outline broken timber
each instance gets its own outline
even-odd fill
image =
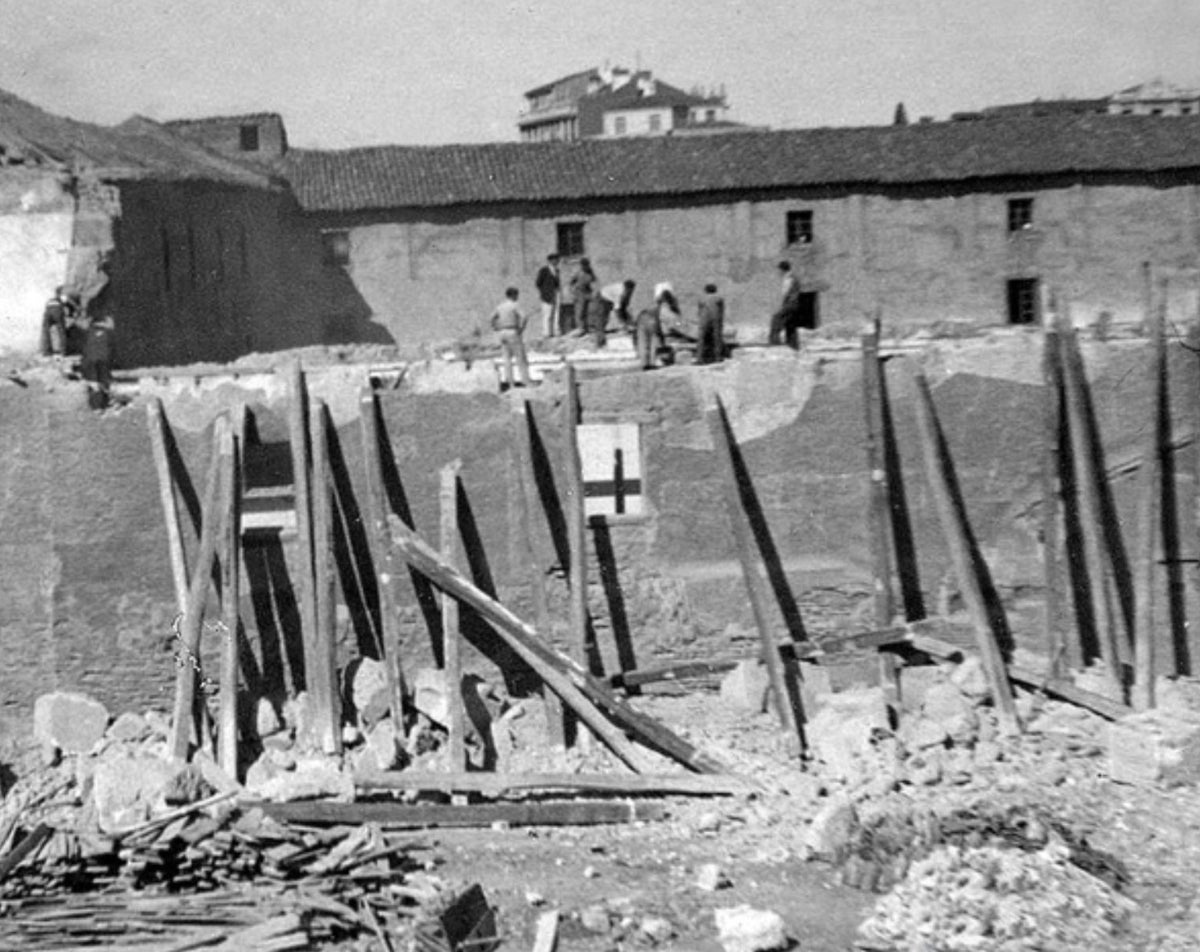
[[[486,827],[496,823],[506,823],[513,826],[593,825],[662,820],[666,815],[665,804],[610,800],[606,801],[566,802],[490,803],[459,805],[431,804],[408,804],[400,802],[371,802],[343,803],[319,801],[256,804],[263,814],[277,821],[317,826],[374,823],[385,829],[438,827]]]
[[[389,518],[393,544],[408,563],[445,591],[474,608],[555,693],[633,769],[642,772],[642,756],[620,730],[614,730],[613,721],[647,746],[671,757],[690,769],[702,773],[727,773],[724,766],[654,720],[635,711],[620,700],[601,682],[573,660],[544,643],[535,630],[444,562],[435,551],[397,517]],[[607,720],[600,708],[613,720]]]
[[[593,794],[604,793],[614,795],[650,795],[723,796],[748,792],[750,788],[736,777],[691,774],[669,775],[561,774],[504,774],[484,772],[435,773],[405,770],[382,772],[365,772],[354,775],[356,790],[369,791],[383,790],[451,793],[478,793],[491,797],[542,791],[566,791]]]

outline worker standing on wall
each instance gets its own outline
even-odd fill
[[[89,387],[89,408],[102,410],[109,405],[111,396],[112,366],[115,356],[114,336],[115,326],[112,316],[105,312],[88,319],[80,370]]]
[[[790,262],[785,260],[779,262],[777,267],[782,277],[781,300],[780,306],[771,317],[768,339],[770,346],[785,343],[794,350],[800,350],[799,331],[801,316],[801,292],[799,283],[792,271]]]
[[[535,282],[541,304],[542,314],[542,334],[544,338],[549,338],[562,332],[559,322],[560,314],[560,299],[561,279],[559,269],[559,254],[551,253],[536,275]]]
[[[74,322],[76,309],[74,303],[65,293],[64,287],[60,285],[56,289],[54,294],[46,303],[43,314],[41,349],[43,355],[63,356],[66,352],[67,333],[68,325]]]
[[[724,358],[724,320],[725,304],[723,299],[718,293],[717,284],[709,283],[704,286],[704,294],[698,305],[698,334],[697,363],[702,364],[721,362]]]
[[[526,317],[518,306],[519,290],[513,286],[506,289],[506,299],[498,305],[491,318],[492,329],[498,332],[504,364],[504,377],[501,385],[510,388],[516,385],[513,374],[513,362],[515,358],[520,378],[520,386],[529,387],[530,379],[527,356],[522,336],[526,326]]]
[[[600,292],[600,303],[602,314],[599,323],[601,328],[607,329],[610,317],[615,314],[620,324],[620,329],[628,330],[632,328],[633,319],[630,310],[631,301],[633,293],[636,288],[636,282],[632,279],[627,279],[621,282],[606,285]]]
[[[580,259],[578,269],[571,279],[570,284],[573,306],[573,328],[585,332],[591,329],[590,318],[591,311],[595,309],[595,302],[598,280],[589,259],[585,257]]]

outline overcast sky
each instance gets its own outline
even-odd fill
[[[0,86],[51,111],[87,121],[115,123],[135,113],[161,119],[271,111],[283,113],[292,145],[333,148],[386,143],[430,144],[514,139],[523,92],[565,74],[608,63],[649,68],[664,80],[681,87],[725,85],[734,119],[776,127],[888,123],[897,101],[904,101],[911,118],[1034,98],[1101,96],[1152,78],[1200,87],[1200,0],[605,0],[524,0],[35,0],[0,0]]]

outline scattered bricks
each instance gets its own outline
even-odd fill
[[[830,799],[813,818],[805,835],[804,843],[810,858],[822,859],[832,862],[840,862],[844,857],[858,824],[857,814],[853,802],[847,796],[837,796]]]
[[[68,753],[86,753],[103,737],[109,721],[109,714],[104,705],[85,695],[65,692],[54,692],[40,696],[36,701],[34,711],[34,739],[40,743],[49,743]]]
[[[715,863],[707,863],[700,866],[697,871],[696,884],[697,888],[706,892],[714,892],[721,889],[730,887],[732,883],[719,865]]]
[[[754,714],[761,713],[766,710],[769,687],[769,676],[765,664],[755,659],[749,659],[742,661],[722,679],[720,690],[720,695],[723,701],[736,710]]]
[[[927,692],[921,707],[922,716],[940,726],[955,744],[968,745],[974,741],[978,733],[979,720],[971,700],[962,693],[956,685],[949,683],[933,685]]]
[[[747,905],[741,905],[736,907],[716,909],[714,914],[719,940],[725,952],[767,952],[788,947],[789,942],[784,921],[778,913],[755,909]]]
[[[1111,780],[1127,783],[1162,783],[1170,786],[1200,783],[1200,715],[1175,713],[1152,710],[1131,715],[1109,725],[1108,733],[1109,772]]]

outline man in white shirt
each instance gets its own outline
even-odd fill
[[[520,377],[520,385],[526,387],[530,386],[530,377],[527,356],[523,340],[523,335],[527,320],[517,303],[519,296],[519,289],[510,286],[506,291],[506,298],[498,305],[491,318],[491,327],[498,332],[504,364],[504,375],[501,387],[510,388],[516,385],[513,374],[513,361],[515,357]]]

